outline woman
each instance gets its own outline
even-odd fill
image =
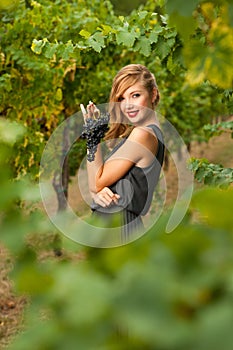
[[[141,215],[145,215],[149,209],[154,189],[158,181],[163,161],[164,153],[163,137],[157,123],[155,114],[153,110],[158,103],[160,97],[154,76],[145,66],[138,64],[131,64],[124,67],[119,71],[114,79],[110,96],[110,128],[105,136],[108,146],[113,148],[107,158],[103,160],[100,144],[100,139],[94,142],[97,148],[92,151],[93,141],[89,139],[89,144],[87,166],[89,187],[93,200],[92,210],[97,215],[111,221],[115,213],[120,214],[123,236],[126,241],[130,234],[142,227]],[[99,112],[94,104],[90,102],[84,115],[84,119],[87,127],[87,121],[91,121],[97,117]],[[116,144],[120,137],[120,142]]]

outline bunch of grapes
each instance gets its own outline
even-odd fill
[[[101,140],[104,136],[109,127],[108,126],[110,116],[109,113],[105,113],[107,114],[102,114],[97,118],[86,118],[81,137],[87,141],[87,160],[91,162],[92,161],[94,161],[97,148],[97,147]]]

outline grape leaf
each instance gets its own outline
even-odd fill
[[[132,47],[134,44],[135,40],[137,36],[138,35],[134,32],[130,32],[126,29],[120,29],[116,35],[116,40],[118,45],[123,44],[128,47]]]
[[[33,39],[33,41],[31,47],[32,51],[37,54],[40,55],[42,52],[43,47],[46,45],[47,41],[46,37],[45,39],[41,40]]]
[[[137,41],[137,45],[136,46],[137,50],[145,56],[148,57],[150,55],[151,51],[151,47],[150,40],[144,36],[142,37]]]
[[[102,48],[106,47],[105,46],[104,37],[101,32],[96,32],[88,38],[87,42],[91,48],[92,47],[97,53],[101,52]]]
[[[88,39],[91,35],[91,33],[86,30],[82,29],[79,33],[80,35],[86,39]]]

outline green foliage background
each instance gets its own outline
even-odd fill
[[[232,111],[232,1],[166,1],[150,1],[126,15],[117,15],[110,1],[59,1],[42,0],[38,1],[1,1],[0,52],[0,181],[1,185],[0,208],[0,224],[1,240],[15,260],[11,277],[15,284],[15,292],[29,296],[29,302],[25,312],[25,328],[10,345],[9,349],[157,349],[230,350],[233,342],[232,330],[233,258],[232,252],[233,226],[232,212],[233,202],[231,183],[232,169],[215,168],[206,161],[193,160],[191,167],[198,179],[227,189],[207,188],[195,193],[187,215],[177,229],[170,234],[164,233],[170,210],[164,214],[157,225],[141,239],[124,247],[109,249],[84,248],[60,236],[41,210],[35,209],[40,198],[37,182],[41,153],[54,128],[77,110],[80,103],[86,103],[91,99],[98,104],[107,102],[112,79],[118,69],[127,63],[137,62],[147,65],[155,74],[162,96],[160,111],[177,129],[187,143],[194,139],[203,139],[225,128],[232,131],[232,122],[206,127],[206,135],[202,127],[217,116],[228,116]],[[62,252],[62,258],[40,259],[43,250]],[[84,154],[83,144],[77,144],[73,150],[72,163],[78,153],[77,165]],[[81,252],[86,252],[84,261],[72,258]],[[223,180],[222,171],[227,172],[228,182]]]
[[[22,143],[16,145],[18,152],[15,161],[15,176],[29,174],[37,179],[41,153],[48,138],[59,123],[79,110],[79,103],[87,104],[90,99],[99,104],[107,102],[112,78],[121,67],[128,63],[137,62],[147,65],[156,76],[162,97],[159,110],[176,128],[187,143],[195,139],[203,138],[202,128],[204,124],[211,122],[212,118],[219,115],[224,116],[232,112],[232,74],[229,64],[232,60],[231,44],[232,40],[231,17],[227,17],[231,5],[223,1],[223,7],[214,7],[214,2],[203,3],[203,9],[197,8],[193,22],[191,37],[204,45],[214,27],[223,36],[225,48],[217,37],[213,37],[211,47],[211,55],[201,47],[199,49],[184,35],[181,18],[176,30],[174,10],[169,1],[166,10],[163,1],[147,1],[144,7],[132,11],[128,16],[116,15],[109,1],[52,1],[44,0],[27,2],[23,1],[13,2],[13,8],[1,12],[0,99],[0,115],[9,119],[18,121],[28,127]],[[175,8],[176,12],[183,11],[180,16],[187,17],[194,6],[184,4]],[[192,65],[194,61],[192,55],[200,59],[196,65]],[[201,80],[197,86],[190,83]],[[168,21],[167,10],[169,11],[171,20]],[[71,172],[75,173],[76,169],[72,166]],[[215,52],[221,52],[220,58]],[[215,62],[216,55],[220,59]],[[216,71],[212,69],[213,64]]]

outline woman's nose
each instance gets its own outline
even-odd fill
[[[125,99],[124,103],[125,101],[125,109],[129,110],[133,108],[133,103],[132,99],[128,98],[130,99]]]

